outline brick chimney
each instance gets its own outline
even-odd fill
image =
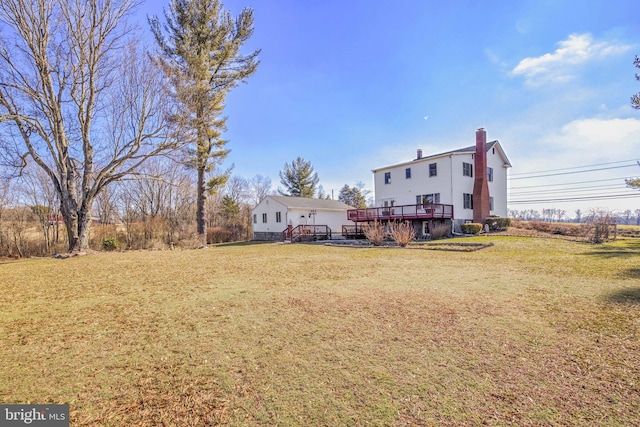
[[[417,159],[421,159],[423,155],[423,153],[422,149],[417,149]]]
[[[484,128],[479,128],[476,132],[476,150],[474,158],[474,165],[475,173],[473,195],[473,222],[483,224],[490,214],[490,200],[487,176],[486,133]]]

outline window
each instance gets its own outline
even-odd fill
[[[257,214],[253,214],[253,223],[256,224],[257,222]]]
[[[463,208],[466,209],[473,209],[473,198],[472,194],[464,193],[463,196],[464,201],[463,202]]]
[[[411,177],[411,168],[407,168],[406,167],[405,172],[406,179],[410,179]]]
[[[487,178],[489,182],[492,182],[493,180],[493,168],[489,167],[487,169]]]
[[[473,177],[473,166],[471,163],[467,163],[463,162],[463,176],[466,176]]]
[[[395,199],[386,199],[384,200],[383,201],[383,206],[386,207],[393,207],[395,204]]]
[[[278,223],[282,222],[281,219],[281,212],[276,212],[276,223]]]
[[[429,177],[432,177],[437,176],[437,163],[433,163],[429,164]]]
[[[490,202],[490,211],[493,211],[494,209],[494,198],[492,197],[489,198]]]
[[[384,179],[385,184],[390,184],[391,182],[391,173],[389,172],[385,172]]]
[[[440,202],[440,193],[432,193],[434,194],[418,195],[416,197],[416,204],[424,206],[424,205],[431,204],[439,204]]]
[[[263,223],[267,223],[267,213],[263,213],[262,216],[262,221]]]

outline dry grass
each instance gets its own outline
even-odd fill
[[[490,236],[464,240],[495,245],[471,253],[381,248],[349,249],[315,245],[237,245],[190,251],[106,253],[63,260],[28,260],[0,265],[0,403],[70,403],[73,426],[170,425],[192,426],[223,425],[638,425],[640,408],[640,241],[629,240],[603,245],[591,245],[561,240]]]

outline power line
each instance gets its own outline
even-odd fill
[[[590,165],[562,168],[547,170],[538,171],[530,172],[526,172],[511,174],[511,176],[529,175],[530,174],[541,173],[561,171],[567,170],[580,169],[591,167],[602,166],[606,165],[624,163],[633,161],[634,163],[639,161],[635,159],[629,159],[631,160],[618,161],[602,163]]]
[[[605,185],[595,186],[577,187],[569,188],[551,189],[535,191],[519,191],[509,193],[512,195],[527,195],[538,194],[559,193],[576,192],[597,191],[601,191],[597,189],[625,189],[626,187],[622,185],[618,184],[609,184]]]
[[[546,187],[550,187],[567,185],[571,185],[576,184],[574,185],[582,184],[607,181],[622,180],[632,179],[634,177],[630,176],[628,177],[614,178],[594,180],[563,183],[553,184],[531,185],[527,186],[515,187],[509,187],[508,190],[522,189],[531,188]]]
[[[551,174],[539,175],[524,177],[508,178],[511,180],[515,180],[528,179],[545,177],[566,175],[582,173],[598,171],[616,169],[632,167],[637,167],[637,165],[632,165],[618,166],[603,168],[585,170],[569,172],[564,172]]]
[[[589,196],[569,198],[548,199],[526,200],[508,200],[507,203],[509,205],[528,204],[543,203],[559,203],[581,201],[593,200],[610,199],[618,199],[635,198],[640,197],[640,193],[635,194],[617,194],[611,195]]]

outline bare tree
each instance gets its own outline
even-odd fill
[[[242,204],[247,203],[249,196],[249,185],[247,180],[239,176],[232,176],[227,182],[225,186],[224,191],[225,195],[229,196],[238,205]]]
[[[61,213],[67,231],[70,251],[80,251],[87,247],[92,205],[95,199],[109,184],[135,172],[137,167],[147,159],[172,148],[163,138],[165,113],[159,72],[151,63],[147,55],[140,51],[125,20],[126,15],[136,6],[137,0],[68,1],[36,0],[1,0],[0,5],[0,19],[4,27],[0,39],[0,132],[5,150],[18,149],[13,158],[15,167],[21,168],[30,160],[44,170],[59,197]]]
[[[59,213],[58,209],[59,203],[57,196],[50,184],[49,178],[41,168],[28,168],[22,176],[24,184],[24,192],[30,202],[32,211],[37,218],[44,237],[44,252],[48,254],[52,244],[58,242],[58,220]]]
[[[7,218],[7,212],[12,204],[10,200],[10,186],[9,182],[5,181],[0,181],[0,253],[4,252],[7,244],[8,235],[5,229],[6,227],[5,223]]]
[[[257,175],[248,180],[249,204],[254,207],[257,205],[266,197],[270,194],[271,190],[271,179],[268,177],[264,177],[261,175]]]
[[[114,198],[114,191],[112,187],[108,187],[96,196],[94,204],[94,210],[97,218],[100,224],[113,224],[117,215],[117,211],[116,202]]]

